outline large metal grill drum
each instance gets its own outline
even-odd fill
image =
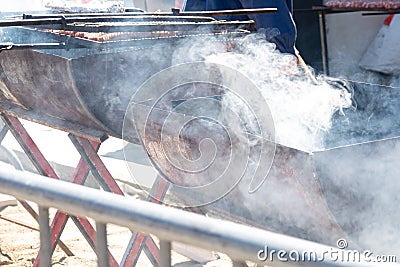
[[[139,87],[151,76],[172,65],[173,50],[183,39],[180,33],[190,31],[192,40],[204,38],[204,34],[221,34],[221,41],[230,42],[232,36],[243,35],[254,26],[254,22],[219,22],[212,19],[187,17],[172,26],[167,23],[170,18],[165,17],[165,23],[157,16],[158,23],[146,24],[142,21],[156,19],[152,14],[136,24],[113,26],[114,18],[93,26],[92,21],[68,21],[66,28],[64,19],[56,16],[53,27],[34,24],[25,27],[4,30],[2,34],[3,40],[21,44],[44,43],[57,40],[60,47],[40,46],[35,47],[11,45],[0,53],[0,111],[67,131],[97,137],[104,133],[121,138],[124,116],[131,98]],[[382,178],[388,169],[395,173],[396,166],[390,164],[383,168],[375,168],[375,172],[366,172],[360,166],[368,159],[372,159],[371,163],[390,162],[397,152],[385,153],[388,147],[398,148],[398,138],[310,153],[282,146],[277,144],[268,178],[258,191],[251,194],[246,192],[247,180],[245,179],[225,197],[202,208],[213,213],[222,214],[260,227],[333,245],[340,238],[347,238],[353,246],[374,249],[388,239],[376,237],[377,244],[374,248],[364,237],[366,231],[380,232],[382,224],[398,242],[399,233],[396,227],[400,204],[397,196],[400,186]],[[187,129],[192,134],[173,137],[166,143],[159,138],[164,115],[160,114],[151,124],[150,133],[140,136],[135,132],[130,132],[129,141],[139,143],[145,141],[153,146],[144,148],[152,160],[169,180],[180,184],[184,178],[181,172],[166,165],[167,160],[159,147],[181,145],[188,157],[195,158],[199,152],[197,148],[203,134],[213,135],[213,130],[206,131],[199,129]],[[140,32],[137,38],[107,42],[99,42],[73,36],[68,36],[56,31],[63,30],[72,32],[81,31],[94,32],[99,29],[110,32]],[[373,206],[383,207],[391,212],[386,216],[376,213],[369,217],[372,225],[364,225],[362,218],[368,214],[364,211]],[[161,29],[177,32],[176,36],[144,38],[142,33],[151,32],[152,27],[159,33]],[[360,187],[363,183],[382,184],[375,192],[371,192],[370,187]],[[209,93],[219,97],[224,94],[218,88],[208,87]],[[386,193],[390,194],[386,202],[376,196]],[[169,99],[168,106],[180,100],[180,96]],[[184,199],[196,198],[192,195],[180,195]],[[376,149],[372,156],[367,148]],[[344,174],[342,170],[354,168]],[[357,186],[362,190],[352,190]]]
[[[5,112],[12,112],[21,116],[61,129],[87,132],[91,133],[95,130],[121,138],[122,121],[130,98],[141,84],[154,74],[172,64],[171,58],[175,47],[181,42],[208,36],[219,35],[221,40],[228,42],[230,37],[244,34],[255,25],[252,21],[231,23],[202,17],[140,16],[127,17],[93,18],[89,16],[81,23],[76,22],[64,25],[61,31],[57,25],[5,28],[2,33],[3,42],[11,42],[24,45],[3,45],[3,50],[0,56],[1,86],[0,98],[2,102],[1,109]],[[116,34],[121,36],[116,40],[100,41],[76,36],[78,32],[92,34],[100,31],[104,34]],[[53,43],[52,49],[40,49],[40,43]],[[39,44],[31,46],[40,50],[27,49],[29,44]],[[58,48],[54,40],[62,42]],[[31,21],[22,19],[22,24]],[[73,21],[83,19],[78,16]],[[50,23],[55,20],[50,16]],[[49,48],[45,44],[42,48]]]

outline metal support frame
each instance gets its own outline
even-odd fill
[[[321,45],[322,63],[323,67],[323,71],[325,75],[329,75],[329,66],[328,49],[327,44],[326,27],[326,23],[325,12],[323,11],[319,11],[318,13],[319,19],[320,35]]]
[[[160,267],[170,267],[171,265],[171,251],[172,247],[171,242],[167,241],[162,241],[161,239],[160,244],[160,260],[161,262]]]
[[[22,170],[20,161],[16,158],[14,154],[5,147],[1,145],[8,131],[8,128],[3,124],[1,120],[0,121],[0,152],[5,152],[9,161],[14,165],[16,169]],[[0,212],[6,208],[10,206],[16,206],[18,202],[14,199],[11,200],[0,200]]]
[[[99,259],[99,266],[122,266],[126,267],[131,266],[135,266],[143,250],[151,262],[155,266],[159,266],[160,264],[158,247],[152,238],[141,233],[133,233],[127,249],[120,265],[108,250],[104,250],[104,247],[98,247],[96,242],[97,238],[105,239],[104,233],[105,226],[101,224],[95,226],[103,232],[97,233],[87,218],[71,216],[59,211],[57,211],[49,227],[49,233],[44,230],[46,236],[40,237],[47,250],[48,245],[50,255],[44,254],[40,252],[33,265],[35,267],[47,266],[49,259],[53,253],[57,244],[64,250],[68,256],[73,256],[72,252],[59,240],[69,218],[71,218],[84,237],[92,248],[97,254],[102,253],[102,255]],[[101,143],[95,141],[91,141],[79,136],[70,133],[69,137],[81,156],[81,158],[70,180],[71,183],[84,185],[90,170],[103,190],[120,195],[124,195],[120,188],[97,153]],[[43,155],[18,118],[9,115],[1,114],[7,130],[0,130],[0,137],[10,131],[21,146],[26,154],[37,170],[40,175],[60,180],[54,169]],[[168,189],[167,182],[158,177],[152,188],[152,194],[156,199],[149,198],[147,200],[158,204],[158,199],[162,199]],[[22,205],[31,215],[37,221],[46,223],[44,218],[46,215],[45,209],[38,208],[44,215],[38,215],[32,207],[25,201],[19,201]]]
[[[123,193],[96,152],[90,144],[89,141],[81,137],[76,136],[69,133],[69,137],[82,157],[96,179],[105,191],[112,192],[120,195],[124,195]],[[143,249],[153,266],[159,266],[159,250],[153,239],[140,233],[133,233],[131,240],[126,251],[126,257],[124,256],[120,265],[126,267],[131,266],[135,266]],[[161,178],[157,178],[152,190],[154,190],[157,199],[162,199],[167,191],[166,185]]]
[[[47,177],[60,180],[58,176],[55,171],[47,160],[43,155],[20,121],[15,117],[10,116],[3,114],[1,116],[4,122],[24,151],[39,173],[40,174]],[[20,201],[21,204],[36,221],[40,221],[40,217],[28,203],[24,201]],[[87,233],[94,232],[89,228],[90,223],[87,220],[87,228],[81,228],[77,225],[86,239],[94,238],[92,235],[92,237]],[[64,244],[59,246],[65,251],[67,255],[73,254]],[[35,267],[39,266],[40,258],[40,253],[34,263]],[[59,240],[59,236],[54,242],[54,245],[51,254],[52,254]],[[66,223],[66,221],[62,228],[63,229]],[[114,266],[118,266],[117,264]]]
[[[5,125],[0,131],[0,144],[1,144],[5,137],[8,131],[8,129]]]
[[[139,259],[140,253],[143,249],[153,266],[160,266],[159,257],[159,249],[154,243],[152,239],[147,237],[142,234],[138,233],[138,234],[134,233],[132,236],[124,255],[121,266],[126,267],[130,267],[136,265]],[[159,176],[158,175],[154,183],[149,196],[148,195],[147,201],[159,204],[159,200],[164,199],[165,195],[168,190],[169,185],[167,181]]]
[[[96,222],[96,251],[98,262],[98,266],[101,267],[110,267],[109,262],[109,258],[107,252],[108,248],[107,241],[107,231],[106,224],[102,223]]]
[[[47,267],[51,266],[51,256],[50,247],[51,231],[49,223],[49,208],[39,207],[39,216],[40,238],[40,259],[41,257],[40,263],[40,267]]]
[[[23,149],[24,151],[31,149],[30,153],[27,155],[31,161],[35,166],[38,172],[43,175],[50,177],[50,175],[56,176],[54,171],[51,166],[44,157],[23,126],[17,118],[12,117],[1,114],[1,118],[2,118],[5,125],[1,132],[4,133],[1,140],[2,142],[9,129]],[[30,215],[39,223],[39,216],[33,208],[25,201],[18,201]],[[59,243],[60,248],[69,256],[73,256],[74,255],[64,243],[61,240]]]

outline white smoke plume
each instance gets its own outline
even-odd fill
[[[175,52],[175,63],[181,63],[182,59],[186,61],[192,61],[204,59],[209,62],[226,65],[241,72],[249,77],[261,91],[268,104],[274,119],[276,134],[276,140],[279,144],[310,152],[323,149],[324,145],[323,135],[331,128],[331,120],[334,113],[351,106],[351,94],[343,88],[334,87],[325,81],[323,77],[319,77],[317,84],[311,82],[303,70],[298,66],[296,57],[289,54],[283,54],[276,50],[274,44],[268,43],[262,34],[253,34],[242,38],[235,38],[232,51],[224,52],[225,44],[213,39],[201,42],[186,43]],[[254,105],[258,103],[249,103]]]

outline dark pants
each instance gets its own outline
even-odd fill
[[[209,10],[239,9],[246,8],[256,8],[275,7],[278,9],[278,13],[274,14],[269,14],[253,15],[237,17],[217,17],[220,19],[251,19],[255,21],[258,30],[265,33],[268,41],[275,43],[281,52],[294,54],[295,53],[294,49],[296,37],[296,28],[291,14],[292,8],[292,4],[291,0],[187,0],[183,9],[188,11]]]

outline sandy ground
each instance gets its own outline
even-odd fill
[[[2,253],[0,256],[0,266],[11,266],[15,267],[24,266],[32,266],[33,261],[39,252],[39,232],[31,228],[38,229],[38,224],[25,210],[19,203],[17,206],[10,206],[0,212],[0,249]],[[53,258],[53,266],[96,266],[96,258],[95,254],[71,220],[69,220],[63,233],[61,239],[75,255],[73,256],[67,256],[58,246],[54,253]],[[203,258],[202,262],[197,262],[174,251],[172,254],[172,260],[173,266],[180,267],[195,266],[206,266],[210,267],[225,266],[233,266],[230,260],[227,256],[220,253],[198,250],[190,248],[183,248],[187,255],[193,254],[197,258]],[[122,258],[131,235],[130,230],[114,225],[108,225],[108,241],[109,249],[119,263]],[[143,252],[137,266],[152,266]],[[0,202],[4,200],[10,200],[9,196],[0,195]],[[10,220],[29,226],[30,228],[15,224],[9,221]],[[51,218],[54,216],[55,210],[51,210]],[[29,203],[36,209],[35,204]],[[182,243],[179,247],[182,252]],[[153,237],[157,243],[157,238]]]
[[[2,252],[0,256],[0,266],[20,267],[21,266],[31,266],[39,250],[39,232],[23,227],[2,219],[0,219],[0,248]],[[82,236],[79,231],[71,220],[69,220],[63,233],[61,239],[75,255],[73,256],[67,256],[58,246],[53,255],[53,266],[96,266],[96,257],[94,252]],[[127,229],[113,225],[108,225],[108,242],[110,251],[119,262],[121,260],[129,240],[131,236],[131,232]],[[188,258],[173,251],[172,256],[172,260],[173,266],[179,267],[194,266],[206,266],[210,267],[225,266],[232,266],[231,262],[227,256],[219,253],[214,253],[219,259],[201,263],[196,262]],[[14,207],[8,207],[0,213],[1,217],[19,222],[27,225],[33,228],[39,228],[35,220],[27,213],[21,205]],[[152,266],[143,252],[137,266]],[[0,200],[5,196],[0,196]],[[54,209],[51,213],[55,213]]]
[[[8,207],[0,211],[0,266],[31,266],[39,250],[39,232],[10,222],[3,219],[13,220],[37,229],[38,225],[19,203],[17,206]],[[24,121],[24,125],[51,164],[62,179],[69,179],[79,159],[79,155],[69,140],[66,133],[61,132],[29,122]],[[75,255],[68,257],[58,246],[53,256],[53,266],[96,266],[96,256],[72,221],[69,220],[61,238],[61,239]],[[220,253],[197,250],[180,245],[175,248],[179,253],[173,251],[173,265],[177,267],[196,266],[232,266],[232,262],[227,256]],[[128,171],[121,152],[123,145],[121,140],[111,139],[103,144],[99,153],[112,174],[117,180],[133,182]],[[130,230],[110,224],[108,230],[109,249],[119,263],[122,258],[131,235]],[[9,133],[2,144],[14,153],[22,163],[25,170],[34,171],[34,169],[18,144]],[[137,158],[131,161],[137,161],[137,168],[145,184],[151,184],[156,173],[143,160],[143,152],[138,148],[133,149],[138,149]],[[133,200],[147,197],[144,192],[120,182],[121,187]],[[152,266],[143,252],[137,266]],[[89,177],[87,186],[97,187],[93,177]],[[191,255],[202,262],[197,262],[180,254]],[[0,162],[0,168],[14,168],[10,165]],[[9,196],[0,195],[0,200],[10,200]],[[7,162],[7,158],[0,153],[0,160]],[[51,217],[55,213],[54,209],[51,213]]]

